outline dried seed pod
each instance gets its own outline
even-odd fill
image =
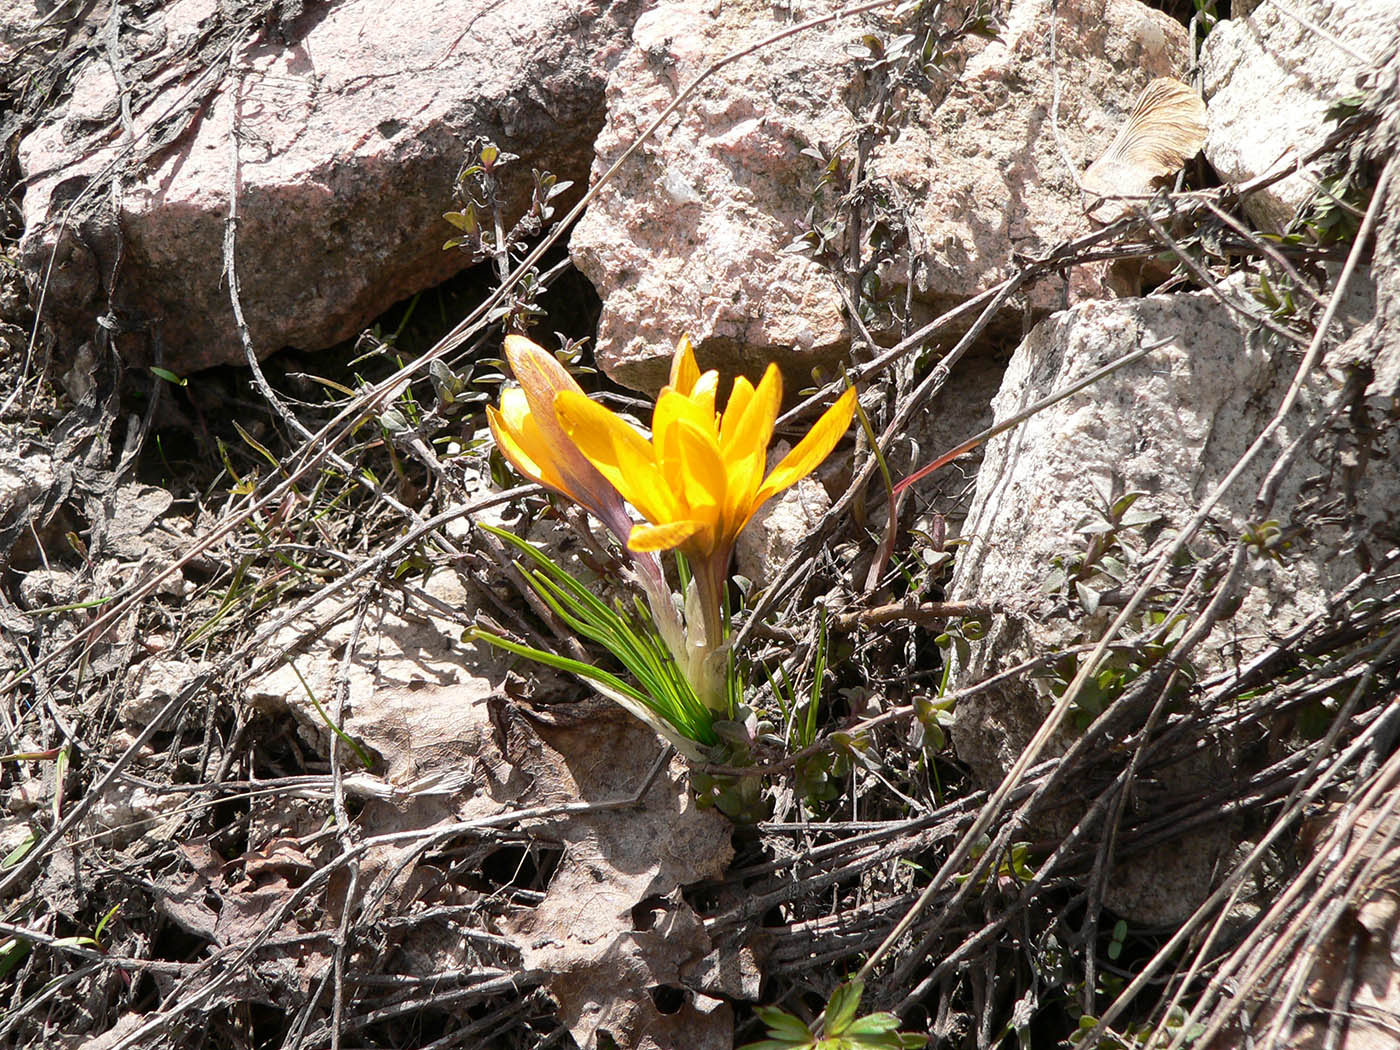
[[[1103,155],[1086,169],[1081,181],[1084,189],[1096,199],[1087,209],[1091,220],[1106,224],[1126,215],[1131,210],[1128,202],[1109,198],[1146,196],[1151,194],[1161,180],[1176,173],[1186,161],[1202,148],[1207,130],[1205,105],[1193,89],[1179,81],[1163,77],[1150,82],[1138,98],[1128,119]]]

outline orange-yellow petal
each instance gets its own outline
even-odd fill
[[[550,455],[546,457],[564,477],[577,477],[586,489],[596,488],[596,480],[589,477],[593,469],[558,423],[553,408],[555,397],[562,391],[572,391],[582,396],[582,391],[567,370],[550,353],[523,336],[509,334],[504,341],[505,353],[529,413],[520,413],[518,399],[507,404],[507,393],[502,394],[502,408],[520,421],[516,424],[523,430],[525,415],[531,417]]]
[[[721,423],[721,446],[725,457],[731,457],[761,447],[765,453],[771,438],[782,394],[781,376],[776,366],[770,363],[756,390],[743,377],[737,378]]]
[[[502,393],[500,410],[487,406],[488,424],[503,455],[527,479],[546,486],[598,512],[591,500],[596,494],[595,489],[607,488],[620,511],[621,498],[592,467],[577,448],[570,443],[565,456],[538,424],[538,417],[530,411],[525,394],[519,388],[507,388]]]
[[[552,405],[556,395],[563,390],[583,392],[568,371],[553,355],[526,337],[512,334],[505,337],[504,344],[505,355],[513,373],[529,401],[530,409],[540,417],[542,427],[558,426],[553,421]]]
[[[730,476],[724,511],[725,531],[737,536],[752,514],[753,500],[763,478],[768,448],[781,399],[781,378],[775,366],[770,365],[756,390],[743,377],[737,379],[723,418],[721,429],[721,449]]]
[[[729,397],[720,420],[719,433],[722,447],[726,452],[733,447],[734,432],[747,407],[751,402],[755,391],[753,385],[746,377],[741,375],[734,379]]]
[[[784,457],[763,482],[756,495],[750,510],[750,514],[775,494],[786,489],[811,472],[829,455],[849,427],[855,409],[856,393],[855,388],[848,388],[838,400],[821,416],[808,434]]]
[[[726,468],[713,433],[683,418],[671,430],[672,441],[667,451],[675,458],[673,462],[662,464],[663,473],[669,473],[668,468],[674,468],[678,474],[669,476],[672,483],[682,485],[682,494],[693,516],[700,517],[694,513],[704,507],[716,513],[723,501],[727,486]]]
[[[497,446],[505,457],[520,474],[535,483],[543,483],[541,467],[535,458],[539,453],[537,448],[534,456],[526,447],[522,437],[519,418],[511,419],[511,413],[499,411],[493,406],[488,405],[486,409],[488,424]],[[505,407],[507,394],[519,394],[518,390],[504,390],[502,397],[503,408]]]
[[[695,383],[689,395],[689,399],[701,406],[708,419],[707,425],[713,428],[717,428],[715,408],[720,377],[718,372],[714,370],[703,372]]]
[[[648,520],[658,523],[676,517],[677,501],[664,481],[651,445],[630,425],[614,413],[580,393],[565,390],[556,397],[554,411],[559,423],[575,444],[609,482]]]
[[[683,420],[693,426],[714,431],[714,419],[712,405],[707,405],[704,401],[685,396],[669,386],[662,389],[656,402],[652,420],[653,442],[658,449],[663,448],[668,439],[667,435],[672,426]]]

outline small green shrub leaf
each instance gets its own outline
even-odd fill
[[[768,1029],[770,1035],[776,1038],[798,1043],[810,1042],[814,1038],[807,1025],[798,1018],[778,1008],[761,1006],[755,1008],[755,1013]]]
[[[864,990],[863,981],[851,981],[838,986],[832,994],[827,1006],[825,1018],[825,1031],[831,1035],[836,1036],[844,1035],[854,1019]]]

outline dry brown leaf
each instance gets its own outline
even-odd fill
[[[240,865],[231,865],[213,850],[206,838],[180,844],[179,849],[188,867],[169,874],[156,885],[158,913],[186,932],[221,949],[238,949],[264,935],[270,919],[295,891],[277,868],[288,863],[299,870],[298,851],[287,839],[269,844],[261,886],[247,878],[233,884],[227,876]],[[221,989],[219,1003],[254,1002],[276,1006],[280,989],[299,987],[303,993],[309,991],[313,977],[323,969],[328,960],[316,943],[305,943],[282,947],[272,946],[260,951],[255,961]],[[294,917],[287,917],[273,933],[293,937],[307,932]],[[156,973],[155,978],[164,995],[170,993],[173,977]]]
[[[257,882],[260,877],[269,875],[283,879],[293,886],[298,886],[316,870],[317,866],[302,850],[299,840],[289,837],[280,837],[272,840],[256,850],[249,851],[244,858],[244,872],[249,881]]]
[[[576,702],[535,708],[508,700],[499,666],[465,661],[455,633],[435,623],[411,624],[390,612],[374,620],[374,634],[351,662],[345,730],[383,764],[382,791],[357,772],[344,779],[362,805],[355,825],[364,838],[558,806],[556,814],[464,840],[467,853],[520,848],[522,833],[558,855],[557,864],[517,899],[502,886],[476,921],[489,927],[498,964],[518,969],[526,985],[539,984],[557,1001],[559,1018],[582,1047],[596,1046],[604,1032],[620,1050],[683,1046],[690,1050],[728,1050],[734,1034],[731,1007],[711,993],[713,966],[701,965],[717,951],[679,887],[721,877],[732,857],[732,824],[712,810],[698,810],[678,759],[660,773],[636,808],[607,805],[637,792],[662,754],[652,731],[609,702],[586,695]],[[462,905],[500,882],[457,855],[462,871],[449,876],[411,839],[374,845],[359,857],[359,886],[374,910],[355,915],[360,929],[425,908]],[[480,947],[450,924],[417,922],[397,926],[385,935],[393,972],[417,976],[480,965]],[[256,684],[255,701],[270,711],[292,710],[310,741],[328,747],[320,713],[299,709],[307,690],[298,677],[275,673]],[[307,645],[298,668],[317,696],[333,696],[348,625],[336,624]],[[260,881],[304,877],[285,831],[241,862]],[[757,994],[758,972],[751,958],[747,971],[726,956],[717,960],[734,991]],[[337,922],[347,884],[337,873],[327,885],[327,924]],[[185,924],[204,929],[211,917],[179,914]],[[235,887],[233,893],[262,902],[251,887]],[[571,809],[582,802],[602,803],[597,810]],[[226,932],[221,918],[214,919],[216,937]]]
[[[1163,76],[1150,82],[1138,98],[1128,119],[1105,152],[1086,171],[1081,181],[1084,189],[1098,199],[1087,211],[1094,221],[1106,224],[1120,218],[1130,210],[1128,203],[1111,198],[1149,196],[1161,180],[1176,173],[1186,161],[1203,147],[1207,130],[1205,105],[1192,87]]]
[[[505,925],[522,952],[522,969],[542,975],[544,985],[559,1004],[560,1017],[581,1047],[598,1046],[602,1032],[623,1050],[684,1046],[691,1050],[729,1050],[734,1022],[728,1005],[695,989],[685,974],[714,950],[699,918],[678,892],[678,887],[722,875],[732,856],[732,825],[711,810],[698,810],[681,774],[684,764],[674,758],[670,774],[659,776],[640,808],[580,814],[551,826],[566,850],[538,907],[511,915]],[[533,772],[532,792],[547,798],[617,799],[641,782],[658,755],[657,743],[646,728],[611,705],[597,705],[588,719],[548,722],[518,715],[507,723],[511,757]]]

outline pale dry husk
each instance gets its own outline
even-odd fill
[[[1122,217],[1131,209],[1127,198],[1149,196],[1161,180],[1176,173],[1186,161],[1201,149],[1207,132],[1205,105],[1192,88],[1169,77],[1155,78],[1140,94],[1128,119],[1103,155],[1085,171],[1081,185],[1093,198],[1087,212],[1096,222],[1107,223]]]

